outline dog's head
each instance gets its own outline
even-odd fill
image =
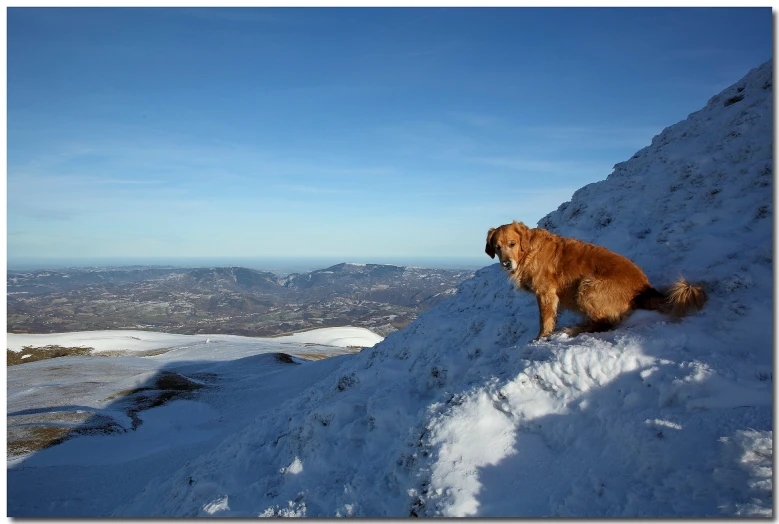
[[[515,272],[529,247],[529,241],[530,229],[522,223],[514,221],[512,224],[503,225],[497,228],[491,228],[488,232],[485,251],[492,259],[497,255],[503,268],[511,274]]]

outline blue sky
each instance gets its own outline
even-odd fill
[[[366,262],[425,258],[490,260],[482,253],[487,229],[517,219],[533,225],[584,185],[604,178],[664,129],[704,106],[708,99],[772,57],[772,8],[458,8],[9,8],[7,12],[7,263],[63,259],[138,261],[195,258],[327,258]]]

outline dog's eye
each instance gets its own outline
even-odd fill
[[[500,251],[501,249],[500,245],[496,245],[495,248],[496,251]]]
[[[513,242],[513,241],[509,243],[509,247],[515,247],[516,243],[517,242]]]

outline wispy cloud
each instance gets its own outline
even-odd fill
[[[539,160],[530,158],[506,156],[495,156],[491,157],[468,157],[467,160],[471,162],[509,170],[526,172],[530,174],[534,173],[538,173],[558,175],[570,175],[574,173],[591,172],[605,167],[602,162],[567,161],[543,160]]]
[[[74,184],[87,183],[110,185],[147,185],[178,184],[186,186],[199,181],[213,181],[251,183],[291,176],[345,178],[390,176],[397,171],[393,166],[356,161],[352,156],[322,151],[303,151],[290,147],[285,150],[231,141],[196,138],[181,134],[161,133],[151,134],[145,130],[128,126],[103,125],[98,128],[89,127],[77,133],[78,139],[69,139],[65,130],[41,152],[23,157],[17,154],[8,169],[9,179],[23,180],[35,176],[43,182],[65,179]]]
[[[246,7],[229,7],[225,8],[203,7],[147,8],[153,9],[155,14],[167,15],[173,17],[189,18],[211,22],[225,22],[232,23],[239,27],[244,24],[255,28],[257,24],[266,24],[276,29],[280,26],[300,26],[311,22],[311,14],[304,9],[284,9],[268,7],[250,6]]]
[[[332,187],[322,187],[298,185],[281,185],[277,187],[283,191],[288,191],[296,193],[318,194],[323,195],[343,195],[355,192],[353,191]]]
[[[704,47],[699,47],[695,48],[675,49],[666,51],[666,52],[658,56],[658,59],[665,61],[699,61],[702,59],[714,59],[720,57],[729,52],[726,48]]]
[[[42,175],[32,174],[28,172],[14,172],[13,178],[13,182],[18,183],[23,182],[28,185],[49,184],[58,183],[72,186],[87,185],[98,185],[139,186],[153,186],[163,184],[166,182],[160,179],[122,179],[106,177],[63,174],[52,174]]]
[[[161,180],[130,180],[110,179],[106,180],[102,179],[99,179],[94,182],[99,184],[118,185],[142,185],[146,186],[151,185],[157,185],[165,183]]]
[[[490,127],[494,126],[500,122],[500,119],[492,115],[463,111],[452,111],[447,114],[455,120],[475,127]]]
[[[662,131],[663,126],[634,126],[628,127],[617,125],[598,125],[587,125],[525,126],[514,129],[517,134],[524,137],[531,137],[535,143],[544,145],[548,147],[557,147],[564,151],[572,148],[592,150],[627,148],[637,150],[650,144],[652,137]]]
[[[13,220],[11,217],[15,214],[16,215],[37,221],[46,222],[72,222],[78,215],[82,214],[79,210],[75,209],[58,208],[52,207],[38,206],[34,204],[21,204],[19,205],[14,205],[9,217],[9,222]]]
[[[548,173],[609,168],[651,143],[651,139],[662,130],[664,126],[612,126],[600,123],[591,125],[535,125],[519,124],[509,119],[485,114],[456,111],[447,113],[441,120],[414,121],[394,126],[385,126],[375,132],[386,144],[394,146],[394,153],[439,161],[468,162],[505,169],[532,170]],[[596,163],[589,160],[595,156],[606,158],[605,162]],[[596,152],[613,151],[613,156],[595,155]]]

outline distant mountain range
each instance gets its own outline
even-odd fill
[[[110,329],[144,329],[185,334],[208,333],[266,336],[325,326],[349,325],[366,327],[383,336],[406,325],[420,313],[454,294],[458,285],[475,274],[469,270],[435,269],[378,264],[341,263],[325,269],[281,277],[271,272],[238,267],[191,268],[143,266],[25,271],[7,271],[8,332],[44,333]]]

